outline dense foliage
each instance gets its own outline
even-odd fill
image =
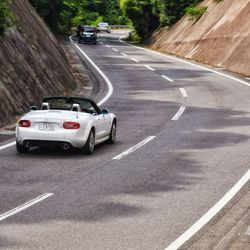
[[[124,17],[119,7],[117,0],[58,0],[30,0],[31,4],[36,8],[38,12],[45,20],[50,26],[54,30],[58,32],[64,33],[71,29],[71,27],[75,27],[82,24],[96,25],[98,22],[103,21],[113,24],[126,24],[128,21],[128,19]]]
[[[7,28],[11,26],[13,21],[15,20],[15,17],[10,10],[9,6],[11,1],[9,0],[0,0],[0,36],[2,36]]]
[[[64,33],[68,31],[72,28],[82,24],[97,25],[99,22],[104,21],[113,24],[125,24],[132,23],[139,39],[143,39],[159,26],[169,26],[173,24],[182,17],[185,13],[191,16],[195,19],[199,18],[203,14],[205,10],[195,6],[203,0],[90,0],[30,0],[30,1],[40,14],[52,28],[55,31]]]

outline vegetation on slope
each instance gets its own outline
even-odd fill
[[[55,31],[61,33],[65,33],[71,29],[71,27],[75,27],[80,24],[97,25],[99,22],[104,21],[113,24],[127,24],[129,20],[123,15],[119,7],[117,0],[57,0],[52,1],[50,0],[29,0],[36,9],[40,15],[44,18],[48,25]]]
[[[10,7],[11,0],[0,0],[0,36],[2,36],[8,27],[10,27],[15,19],[15,17],[11,11],[9,7]]]

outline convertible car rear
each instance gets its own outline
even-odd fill
[[[77,97],[48,97],[44,99],[40,108],[34,107],[17,122],[16,129],[16,148],[19,153],[27,153],[31,147],[38,146],[59,146],[68,151],[71,148],[82,148],[85,153],[91,154],[94,150],[95,145],[105,141],[111,143],[115,143],[117,119],[114,114],[105,109],[101,111],[95,102],[89,99]]]

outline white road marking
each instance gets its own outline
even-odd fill
[[[121,53],[123,56],[127,57],[127,54],[123,53]]]
[[[155,71],[155,69],[147,65],[144,65],[145,67],[152,71]]]
[[[250,179],[250,169],[249,169],[246,174],[242,177],[228,193],[213,207],[202,217],[191,227],[164,250],[175,250],[179,248],[205,225],[218,213],[219,213],[224,206],[237,194],[240,190]],[[135,47],[138,49],[143,50],[160,55],[161,56],[165,57],[191,65],[197,68],[199,68],[225,77],[234,80],[247,86],[250,87],[250,84],[242,80],[223,73],[207,68],[206,67],[194,64],[195,63],[188,62],[182,59],[161,54],[161,53],[129,44],[121,40],[124,38],[128,36],[126,35],[119,38],[120,42],[124,44]]]
[[[182,115],[184,112],[186,108],[187,107],[180,107],[180,108],[176,114],[171,120],[174,121],[178,120]]]
[[[114,51],[118,52],[120,50],[113,48]]]
[[[195,234],[204,226],[219,212],[220,212],[223,207],[236,195],[239,191],[250,179],[250,168],[246,173],[232,188],[232,189],[228,191],[224,197],[220,200],[203,216],[192,226],[164,250],[175,250],[179,248]]]
[[[53,193],[46,193],[32,200],[25,203],[24,204],[17,207],[5,213],[0,215],[0,221],[1,221],[15,214],[19,213],[19,212],[24,210],[42,201],[43,200],[44,200],[53,195],[55,194]]]
[[[187,98],[187,94],[184,88],[180,88],[180,90],[184,98]]]
[[[98,42],[102,45],[104,44],[102,41]]]
[[[249,235],[250,237],[250,226],[248,226],[248,228],[245,234]]]
[[[132,147],[120,154],[113,158],[111,159],[115,160],[119,160],[135,151],[143,146],[155,138],[155,136],[150,136],[148,137],[139,143]]]
[[[134,58],[132,58],[130,59],[136,62],[139,63],[140,61]]]
[[[74,45],[80,52],[91,64],[98,72],[104,79],[108,86],[108,92],[104,98],[100,101],[98,102],[98,106],[100,106],[106,102],[111,96],[113,93],[113,88],[112,84],[105,74],[101,71],[101,70],[81,49],[78,45],[74,44]],[[0,151],[7,148],[15,145],[17,143],[15,142],[11,142],[11,143],[4,145],[0,147]],[[71,35],[69,38],[72,43],[73,43],[73,40]]]
[[[80,52],[90,63],[97,71],[103,78],[107,84],[108,86],[108,92],[104,98],[100,101],[98,102],[98,106],[100,106],[104,103],[110,98],[113,93],[113,88],[112,84],[108,78],[94,62],[88,57],[86,53],[82,51],[80,47],[78,45],[74,44],[74,45]]]
[[[112,46],[108,45],[104,45],[109,48]]]
[[[168,81],[173,83],[175,81],[165,75],[161,75],[161,77],[162,77]]]
[[[17,142],[12,142],[5,145],[1,146],[0,147],[0,151],[7,148],[15,145],[16,143]]]
[[[179,58],[167,55],[160,53],[159,52],[144,48],[129,44],[129,43],[122,41],[122,39],[127,37],[127,35],[123,35],[125,36],[121,36],[119,39],[120,42],[129,46],[135,47],[135,48],[149,52],[165,57],[170,59],[185,63],[194,67],[199,68],[205,70],[209,72],[213,72],[214,73],[225,77],[236,81],[249,87],[250,87],[250,83],[247,82],[227,74],[219,72],[215,70],[207,68],[204,66],[198,65],[194,63],[186,61],[186,60]]]

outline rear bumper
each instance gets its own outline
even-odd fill
[[[32,146],[59,146],[66,142],[70,144],[72,147],[77,148],[81,148],[86,144],[87,140],[87,135],[83,135],[78,131],[74,130],[70,130],[62,132],[46,132],[32,131],[28,131],[24,129],[18,129],[16,132],[16,139],[21,145],[28,143]]]

